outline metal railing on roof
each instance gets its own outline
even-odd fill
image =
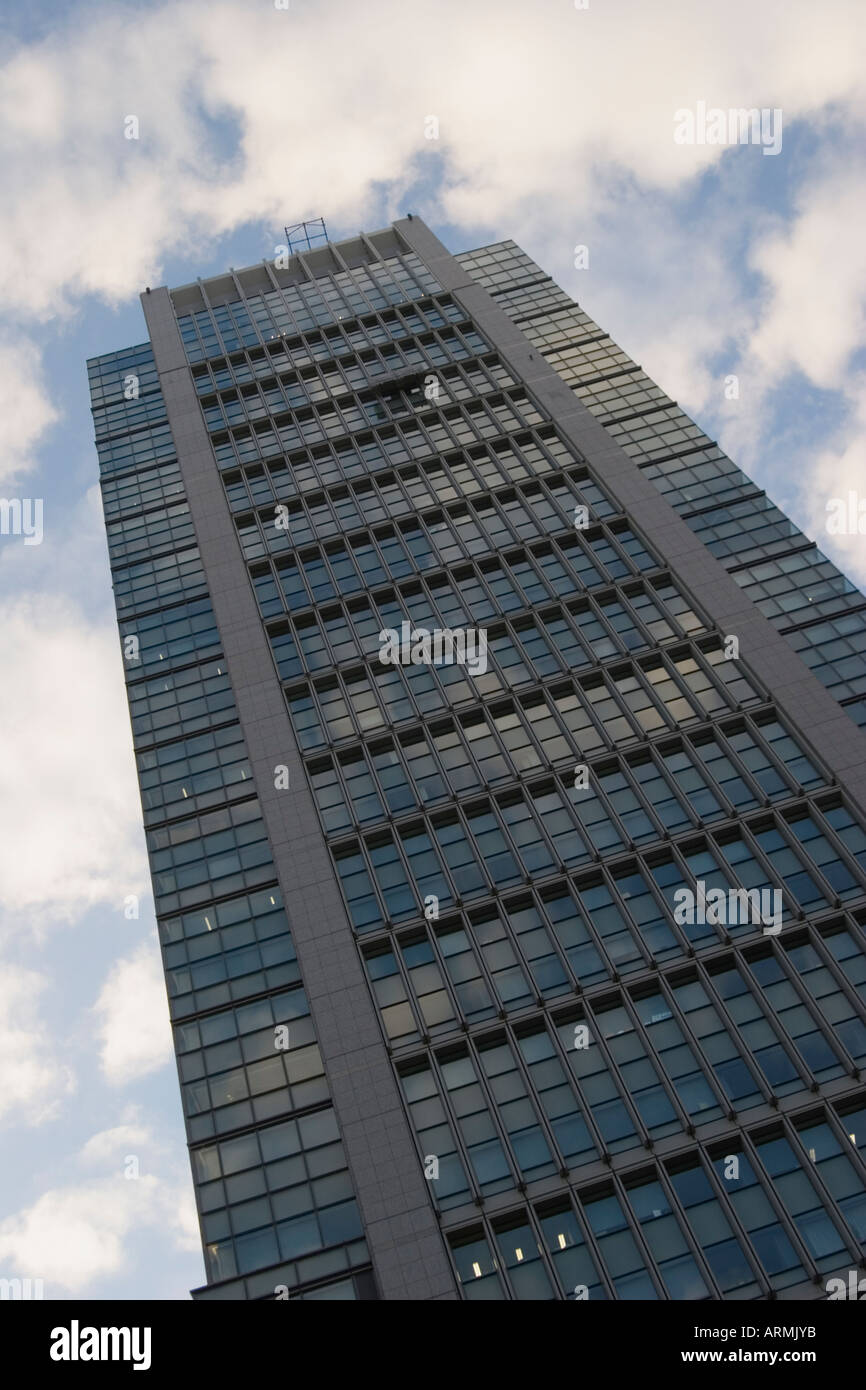
[[[286,245],[290,254],[311,250],[328,242],[328,235],[324,219],[320,217],[285,226]]]

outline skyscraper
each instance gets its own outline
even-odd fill
[[[700,430],[510,241],[453,257],[417,217],[382,231],[142,298],[150,341],[89,362],[107,531],[158,919],[209,1282],[194,1298],[579,1299],[812,1299],[862,1259],[866,1223],[866,760],[864,599]]]

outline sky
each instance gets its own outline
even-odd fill
[[[0,499],[43,499],[42,544],[0,533],[0,1278],[42,1279],[45,1298],[181,1299],[204,1280],[149,884],[92,440],[85,360],[146,339],[138,295],[145,286],[176,285],[275,256],[286,223],[323,215],[333,240],[418,213],[454,252],[511,237],[554,277],[858,584],[866,583],[864,536],[827,533],[827,502],[866,492],[866,160],[866,84],[862,76],[866,15],[861,0],[729,0],[724,6],[675,0],[364,0],[186,0],[35,7],[10,0],[0,23]],[[703,109],[781,111],[781,147],[677,140],[702,102]]]

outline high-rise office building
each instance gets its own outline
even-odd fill
[[[862,1260],[866,1235],[866,768],[866,599],[512,241],[453,257],[418,218],[377,232],[142,298],[150,341],[89,362],[108,541],[158,919],[207,1271],[199,1299],[813,1299]]]

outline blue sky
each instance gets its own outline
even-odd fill
[[[721,8],[687,1],[594,0],[580,12],[570,0],[447,0],[291,1],[287,12],[267,0],[177,0],[169,5],[7,6],[0,30],[0,167],[6,195],[0,217],[0,495],[44,499],[43,544],[0,535],[3,677],[0,693],[0,1083],[0,1275],[44,1279],[46,1297],[181,1298],[203,1278],[148,883],[92,443],[85,359],[144,339],[138,294],[145,285],[178,284],[273,256],[285,222],[323,214],[335,239],[416,211],[454,251],[512,236],[862,585],[866,580],[863,536],[827,536],[826,501],[853,489],[866,496],[864,369],[866,365],[866,206],[862,7],[858,1],[736,0]],[[782,151],[769,157],[757,146],[677,145],[673,113],[698,104],[783,110]],[[139,919],[123,916],[126,895],[141,895]],[[589,246],[589,269],[574,269],[575,245]],[[739,399],[725,400],[724,379],[738,375]],[[128,115],[139,117],[139,139],[123,138]],[[427,116],[439,117],[439,139],[425,138]],[[123,1177],[127,1156],[138,1158],[139,1178]]]

